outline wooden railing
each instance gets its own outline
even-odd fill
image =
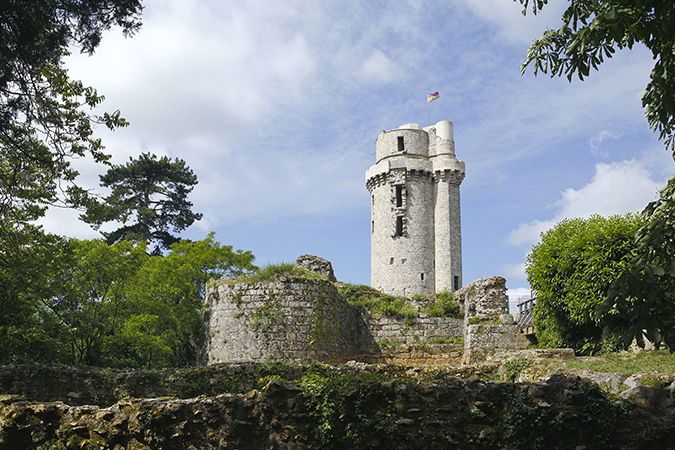
[[[535,330],[533,322],[533,314],[536,303],[537,298],[535,297],[520,302],[518,303],[519,313],[517,324],[521,329],[522,334],[531,335],[535,334]]]

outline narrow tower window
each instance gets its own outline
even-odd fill
[[[402,198],[403,200],[402,193],[402,185],[396,185],[396,207],[402,207]]]
[[[396,236],[403,236],[403,216],[397,216],[396,221]]]
[[[424,281],[424,273],[421,273],[421,281]]]
[[[454,289],[456,292],[459,288],[459,278],[458,276],[454,276]]]
[[[398,136],[398,151],[403,151],[404,149],[404,136]]]
[[[374,221],[371,221],[371,233],[374,233]]]

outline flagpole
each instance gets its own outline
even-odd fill
[[[438,91],[437,91],[432,94],[427,94],[428,112],[428,126],[430,126],[430,108],[429,103],[434,100],[436,100],[440,96]]]

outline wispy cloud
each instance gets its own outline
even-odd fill
[[[587,218],[595,214],[606,216],[641,211],[648,202],[656,198],[659,188],[666,180],[655,180],[643,163],[631,160],[608,164],[602,163],[596,164],[595,173],[591,181],[579,189],[569,188],[560,193],[561,197],[550,207],[556,212],[548,219],[540,219],[521,224],[506,237],[506,243],[523,248],[526,254],[529,248],[540,240],[540,236],[564,219],[575,218]],[[508,263],[501,268],[510,278],[525,280],[525,263]]]
[[[647,82],[653,60],[642,48],[620,53],[583,83],[519,73],[527,46],[547,28],[557,28],[565,2],[551,2],[540,15],[523,17],[518,2],[485,0],[414,0],[325,2],[242,0],[159,0],[147,4],[142,31],[132,39],[125,39],[117,32],[107,33],[93,58],[75,54],[66,62],[72,76],[96,87],[106,97],[105,110],[120,109],[132,126],[114,133],[102,130],[100,134],[117,165],[145,151],[184,159],[200,178],[191,198],[205,219],[194,227],[203,232],[214,230],[227,242],[229,227],[278,222],[290,217],[340,217],[368,228],[368,196],[362,176],[373,162],[377,133],[412,121],[425,125],[444,119],[454,121],[457,156],[468,164],[462,194],[464,215],[463,226],[477,233],[473,254],[495,254],[488,260],[477,257],[465,265],[465,279],[499,272],[522,277],[522,262],[506,255],[504,236],[521,247],[536,240],[540,231],[569,215],[639,210],[651,199],[667,165],[646,160],[657,145],[646,124],[639,97]],[[353,281],[368,282],[368,246],[351,247],[344,245],[356,231],[344,229],[342,236],[330,235],[331,245],[344,259],[333,264],[354,267]],[[91,233],[66,224],[75,220],[56,214],[45,220],[53,230]],[[78,168],[89,186],[95,187],[103,169],[82,163]],[[264,253],[273,257],[274,244],[241,230],[248,243],[265,242]],[[441,99],[428,105],[426,93],[440,90]],[[255,227],[257,233],[275,234],[275,228]],[[291,260],[299,255],[283,255],[278,259]]]

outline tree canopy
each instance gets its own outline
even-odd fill
[[[100,240],[60,240],[60,252],[42,261],[40,284],[14,296],[20,303],[2,303],[0,310],[0,364],[15,363],[52,363],[118,367],[157,368],[195,366],[202,337],[202,311],[207,281],[222,276],[234,276],[254,270],[254,256],[250,253],[219,244],[212,233],[206,238],[196,242],[180,242],[172,245],[166,256],[148,256],[144,243],[135,244],[127,240],[110,245]]]
[[[644,345],[643,331],[649,340],[658,346],[664,342],[671,351],[675,350],[675,176],[672,176],[666,187],[661,190],[660,198],[650,203],[641,215],[650,220],[636,234],[635,239],[636,253],[629,263],[628,267],[612,284],[608,293],[608,298],[599,309],[600,315],[613,308],[623,311],[628,315],[631,325],[625,340],[631,340],[634,336],[640,346]]]
[[[617,49],[632,48],[637,43],[645,45],[651,52],[655,63],[650,75],[650,80],[642,96],[642,102],[650,127],[659,133],[660,139],[664,139],[667,147],[675,152],[675,55],[675,3],[670,0],[572,0],[562,16],[563,25],[558,30],[548,30],[529,47],[527,58],[521,69],[523,73],[531,63],[535,74],[539,72],[561,76],[565,74],[570,81],[575,74],[581,80],[590,75],[591,69],[597,70],[606,58],[611,58]],[[549,0],[518,0],[523,6],[523,15],[531,7],[535,14],[547,4]]]
[[[96,124],[103,124],[112,129],[127,125],[118,112],[95,117],[85,110],[99,105],[103,99],[94,89],[85,87],[81,82],[70,80],[63,66],[63,58],[69,54],[70,45],[79,46],[83,52],[92,53],[101,40],[102,32],[114,25],[120,26],[125,34],[131,34],[140,27],[141,0],[93,0],[85,2],[75,2],[64,0],[15,0],[2,3],[0,11],[0,206],[3,218],[10,217],[21,222],[31,220],[44,214],[45,206],[60,200],[71,205],[80,205],[87,200],[87,192],[73,183],[78,174],[70,165],[70,159],[90,155],[97,163],[108,160],[100,140],[93,137],[93,129]]]
[[[106,198],[104,204],[92,206],[82,218],[97,227],[103,223],[111,221],[123,222],[123,226],[112,232],[103,233],[109,244],[124,240],[158,242],[154,252],[159,254],[159,246],[168,249],[170,245],[179,241],[178,237],[170,234],[168,230],[179,231],[186,229],[195,221],[201,219],[202,214],[191,211],[192,204],[186,197],[197,183],[197,177],[184,161],[177,158],[173,161],[165,156],[158,159],[156,155],[142,153],[137,160],[132,158],[124,165],[113,165],[101,178],[101,185],[112,189],[112,193]]]
[[[0,3],[0,339],[4,345],[14,346],[16,358],[52,354],[60,350],[49,342],[50,335],[46,330],[53,316],[44,317],[44,304],[33,300],[46,297],[50,287],[49,278],[68,257],[63,251],[69,247],[66,239],[46,233],[33,222],[44,214],[47,207],[54,204],[81,206],[93,202],[87,191],[77,185],[78,172],[70,165],[72,159],[88,156],[98,163],[108,161],[101,142],[93,134],[96,125],[101,124],[113,129],[127,125],[118,112],[92,115],[90,109],[100,104],[103,99],[95,90],[69,78],[62,61],[72,47],[79,47],[83,52],[92,53],[100,42],[103,31],[115,26],[120,26],[125,34],[133,34],[140,26],[141,0],[91,0],[84,2],[65,0],[11,0]]]
[[[540,72],[559,76],[566,75],[570,81],[575,74],[582,80],[620,49],[632,49],[636,43],[644,45],[651,51],[654,61],[649,81],[642,96],[642,103],[650,127],[659,133],[659,139],[664,140],[666,148],[675,154],[675,3],[670,0],[572,0],[563,14],[561,29],[547,31],[529,47],[522,72],[532,63],[535,75]],[[644,335],[657,345],[664,342],[675,352],[675,253],[672,249],[675,245],[675,176],[673,174],[657,200],[649,204],[641,214],[644,225],[635,235],[634,242],[636,254],[628,263],[628,267],[612,285],[606,300],[598,307],[600,315],[617,308],[627,314],[631,324],[624,336],[626,342],[636,339],[639,345],[644,345]],[[535,14],[547,4],[549,0],[518,0],[523,6],[524,15],[530,6]]]
[[[629,325],[628,318],[617,309],[607,310],[598,315],[597,307],[607,299],[607,291],[610,285],[626,268],[630,260],[635,254],[634,235],[643,223],[641,218],[635,215],[604,217],[596,215],[586,219],[566,219],[542,235],[541,242],[534,246],[527,258],[526,271],[530,285],[537,297],[534,319],[538,341],[541,346],[554,348],[567,347],[574,348],[577,353],[586,354],[610,347],[614,344],[616,332],[623,332]]]

